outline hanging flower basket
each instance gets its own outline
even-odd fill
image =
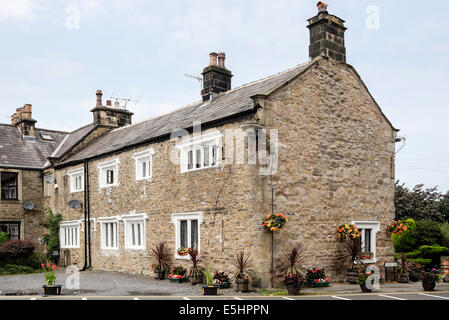
[[[391,235],[392,234],[399,235],[406,231],[408,226],[402,223],[401,224],[401,221],[402,220],[394,221],[394,222],[388,226],[386,230],[387,234]]]
[[[270,215],[267,215],[263,222],[263,226],[265,230],[272,231],[272,232],[279,231],[283,229],[288,220],[283,214],[278,213]]]
[[[337,226],[338,237],[340,240],[351,239],[356,239],[360,237],[362,235],[361,234],[355,225],[351,224],[343,224],[338,227]]]

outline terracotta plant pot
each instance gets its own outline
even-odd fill
[[[236,291],[239,292],[248,292],[249,290],[249,281],[237,280],[236,283]]]
[[[53,285],[49,286],[45,285],[42,288],[43,294],[43,296],[54,295],[61,295],[61,285]]]
[[[428,280],[422,280],[422,284],[424,291],[433,291],[436,285],[436,282],[431,280],[430,281]]]
[[[372,289],[368,289],[366,285],[366,283],[362,284],[360,284],[360,287],[363,293],[371,293],[372,291]]]
[[[301,287],[302,286],[288,285],[286,287],[289,295],[298,295],[300,291]]]

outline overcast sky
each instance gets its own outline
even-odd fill
[[[95,90],[103,89],[105,99],[112,96],[140,98],[139,103],[127,105],[135,113],[134,122],[165,112],[200,99],[200,84],[183,74],[199,75],[208,62],[208,53],[212,51],[225,51],[227,55],[226,65],[234,74],[233,87],[279,72],[308,60],[309,37],[306,20],[316,14],[316,0],[177,0],[155,1],[133,0],[0,0],[0,97],[0,122],[9,123],[11,114],[26,103],[33,103],[33,115],[39,127],[64,130],[73,130],[92,121],[90,110],[95,105]],[[328,0],[329,12],[347,21],[346,41],[348,62],[357,69],[386,115],[407,139],[406,146],[397,154],[397,178],[412,186],[422,182],[428,187],[438,185],[441,192],[449,191],[449,110],[447,100],[449,89],[449,23],[447,17],[447,1],[421,1],[399,0],[392,1]]]

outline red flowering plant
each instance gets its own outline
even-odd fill
[[[41,266],[42,270],[45,274],[45,282],[47,286],[54,286],[56,283],[56,264],[52,263],[51,265],[47,260],[45,264],[41,262]]]
[[[181,266],[176,266],[178,267],[173,267],[171,272],[168,276],[169,279],[182,279],[187,278],[186,272],[187,274],[187,270]]]
[[[301,287],[304,281],[304,279],[300,274],[296,273],[290,273],[285,275],[284,274],[283,284],[287,286]]]
[[[307,273],[306,278],[307,284],[312,286],[318,284],[322,285],[323,286],[328,286],[329,284],[329,280],[326,276],[325,274],[325,270],[323,269],[313,268],[315,269],[308,270]]]
[[[351,239],[356,239],[360,237],[361,233],[354,224],[343,224],[337,227],[337,233],[338,237],[340,240]]]
[[[399,220],[395,221],[388,226],[386,230],[387,234],[391,235],[392,234],[399,235],[406,231],[407,229],[407,225],[404,224],[400,221],[402,220]]]
[[[267,215],[263,222],[263,226],[266,230],[271,231],[279,231],[283,229],[288,220],[283,214],[277,213],[275,214]]]

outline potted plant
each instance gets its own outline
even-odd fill
[[[408,283],[409,281],[409,277],[408,273],[409,265],[407,261],[407,254],[405,253],[401,253],[401,257],[400,264],[398,272],[398,277],[397,282],[402,283]]]
[[[181,247],[179,248],[178,248],[177,252],[178,256],[187,256],[189,253],[189,249],[191,248],[185,248]]]
[[[337,257],[338,261],[344,265],[344,266],[348,266],[347,271],[345,275],[345,281],[351,284],[358,284],[358,278],[360,267],[360,265],[363,265],[361,258],[361,243],[358,237],[352,236],[348,238],[345,237],[344,243],[345,251]]]
[[[443,282],[448,283],[449,281],[449,273],[445,275],[444,274],[443,281]]]
[[[306,282],[307,286],[312,287],[328,287],[330,283],[328,279],[325,274],[325,270],[323,269],[313,268],[315,269],[308,270],[307,273],[306,278]]]
[[[290,249],[284,252],[282,259],[282,263],[280,266],[280,268],[284,278],[283,283],[286,287],[289,295],[298,295],[304,280],[300,267],[300,263],[302,259],[302,253],[299,247],[294,246]]]
[[[206,279],[206,286],[203,286],[203,295],[212,295],[217,296],[219,293],[219,287],[213,285],[213,278],[209,268],[208,268],[203,271],[203,272]]]
[[[164,243],[159,243],[156,247],[152,249],[152,253],[155,258],[157,259],[157,264],[154,270],[155,274],[155,279],[157,279],[161,280],[165,279],[166,272],[169,268],[170,260],[170,256],[169,251],[166,244]]]
[[[169,275],[168,278],[170,281],[171,282],[180,283],[188,281],[187,270],[181,266],[176,266],[178,267],[173,267],[172,271]]]
[[[234,276],[234,280],[236,285],[236,290],[239,292],[249,292],[249,284],[252,277],[249,271],[250,266],[253,264],[253,260],[246,256],[244,252],[239,252],[233,262],[235,267],[238,269]]]
[[[189,249],[188,252],[192,265],[189,270],[189,276],[191,279],[192,286],[193,285],[199,284],[203,283],[203,272],[202,268],[198,266],[199,263],[201,259],[200,257],[197,249]]]
[[[413,282],[418,282],[420,279],[421,275],[422,265],[418,263],[412,262],[410,262],[408,268],[409,276],[409,280]]]
[[[359,273],[358,279],[358,283],[363,293],[371,293],[372,291],[372,286],[367,286],[368,281],[367,283],[369,277],[373,275],[371,274],[373,273],[365,271]],[[371,280],[371,285],[374,283],[375,277],[372,277]]]
[[[41,267],[43,271],[45,274],[45,285],[43,285],[43,296],[52,295],[61,295],[61,285],[56,285],[56,265],[52,263],[51,265],[47,260],[46,264],[42,263],[41,262]]]
[[[434,267],[431,271],[423,272],[421,275],[422,285],[424,290],[427,291],[433,291],[436,285],[436,283],[440,281],[440,274]]]
[[[229,288],[231,285],[228,275],[227,275],[223,272],[215,272],[213,280],[213,284],[219,287],[220,289]]]

